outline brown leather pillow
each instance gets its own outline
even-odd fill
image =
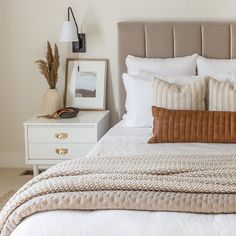
[[[192,142],[217,143],[236,143],[236,112],[203,111],[176,110],[170,110],[156,107],[152,107],[152,111],[154,119],[153,128],[153,137],[149,141],[149,143],[159,143]]]

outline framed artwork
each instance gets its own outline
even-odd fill
[[[64,93],[64,107],[70,107],[68,106],[78,107],[82,110],[105,110],[106,92],[107,68],[107,59],[74,59],[68,58],[66,64],[65,88]]]

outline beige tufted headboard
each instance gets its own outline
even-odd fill
[[[143,57],[161,57],[159,58],[176,57],[189,55],[196,53],[211,58],[221,58],[223,59],[236,58],[236,22],[120,22],[118,25],[118,51],[119,73],[119,87],[120,91],[119,106],[119,115],[122,116],[125,111],[125,92],[121,76],[126,71],[125,60],[128,54]]]

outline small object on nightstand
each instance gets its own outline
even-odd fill
[[[88,153],[96,144],[100,139],[110,128],[110,111],[81,111],[77,117],[69,119],[45,119],[33,118],[24,123],[25,137],[25,152],[26,164],[33,165],[34,175],[39,174],[39,165],[46,166],[50,166],[66,160],[77,158],[85,157]]]
[[[62,118],[72,118],[76,117],[79,112],[79,108],[72,107],[68,107],[67,109],[66,107],[67,111],[63,111],[63,108],[61,111],[59,116]]]
[[[59,117],[62,118],[74,118],[78,115],[79,111],[79,108],[72,107],[69,107],[61,109],[50,115],[43,115],[37,116],[37,118],[54,119],[58,119]]]

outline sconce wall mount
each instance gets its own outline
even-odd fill
[[[83,33],[79,33],[79,30],[77,22],[74,15],[73,11],[71,7],[68,7],[68,21],[66,21],[64,22],[61,30],[60,39],[61,42],[72,42],[72,51],[76,53],[82,53],[86,52],[86,35]],[[74,22],[72,22],[70,18],[71,14]]]
[[[72,51],[75,52],[85,53],[86,51],[86,37],[85,33],[79,33],[78,35],[79,41],[72,42]]]

